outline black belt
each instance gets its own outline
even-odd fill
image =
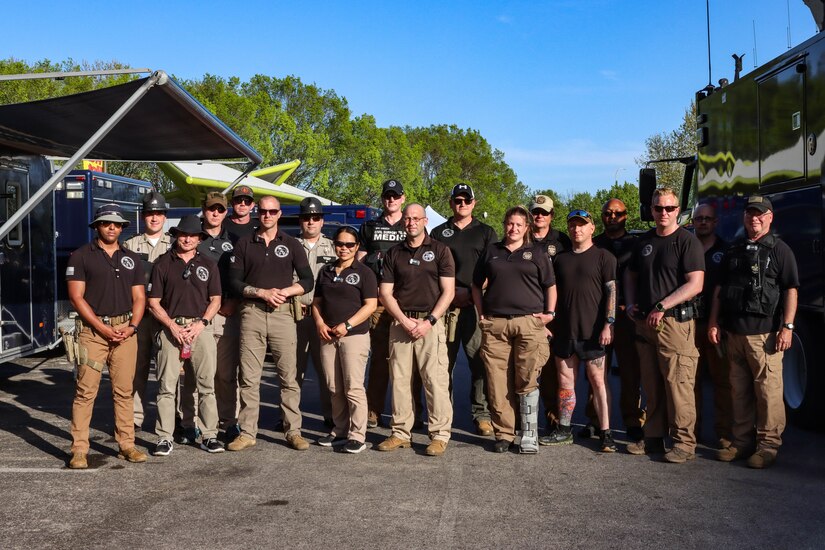
[[[484,314],[484,318],[497,319],[505,319],[510,320],[525,317],[532,317],[534,314],[512,314],[508,315],[492,314]]]
[[[422,319],[426,318],[429,314],[429,312],[425,311],[402,311],[403,314],[409,318]]]
[[[201,319],[200,317],[194,317],[178,316],[174,318],[175,323],[182,326],[185,326]]]

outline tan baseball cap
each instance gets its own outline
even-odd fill
[[[218,204],[226,208],[227,204],[226,196],[219,192],[214,191],[206,194],[202,204],[204,208],[208,208],[214,205]]]
[[[530,208],[531,212],[537,209],[542,210],[549,214],[553,212],[554,206],[553,200],[549,196],[543,195],[536,195]]]

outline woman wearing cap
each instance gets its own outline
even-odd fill
[[[377,306],[377,280],[372,270],[361,262],[355,260],[359,248],[357,231],[346,225],[336,232],[333,242],[337,261],[321,269],[318,275],[312,307],[312,311],[321,341],[320,353],[322,366],[331,396],[334,427],[329,434],[318,441],[321,446],[345,445],[344,452],[358,453],[365,449],[365,441],[368,414],[364,378],[370,350],[369,319]]]
[[[538,449],[537,435],[538,425],[538,375],[550,355],[545,326],[553,319],[556,300],[555,278],[550,261],[544,249],[532,243],[530,235],[531,216],[523,206],[509,208],[504,217],[504,239],[489,246],[477,264],[474,274],[472,291],[482,333],[481,355],[484,361],[488,378],[489,406],[496,439],[493,450],[505,453],[516,438],[515,428],[516,424],[515,410],[521,410],[521,429],[518,444],[521,453],[536,453]]]

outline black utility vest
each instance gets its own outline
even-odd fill
[[[751,315],[769,317],[774,314],[780,301],[781,291],[777,282],[778,266],[771,266],[771,253],[776,244],[777,238],[771,233],[754,242],[743,239],[736,242],[726,252],[725,263],[722,267],[726,282],[720,289],[720,303],[722,312],[727,315]]]

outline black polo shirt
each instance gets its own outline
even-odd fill
[[[715,243],[704,253],[705,261],[705,269],[704,286],[701,295],[708,314],[713,297],[714,289],[718,285],[724,254],[729,244],[717,236]]]
[[[571,249],[572,245],[569,237],[565,234],[551,227],[546,236],[542,239],[538,239],[534,237],[534,243],[541,245],[545,248],[547,254],[552,259],[560,252]]]
[[[425,235],[424,242],[417,248],[411,248],[406,241],[393,247],[387,252],[384,262],[384,279],[380,282],[393,284],[393,295],[403,311],[430,312],[442,294],[439,282],[439,277],[455,277],[455,264],[449,248],[444,244]]]
[[[227,231],[232,242],[236,243],[242,238],[254,234],[259,225],[259,219],[251,216],[249,222],[245,224],[239,224],[234,221],[231,216],[227,216],[223,222],[223,228]]]
[[[315,289],[315,298],[321,298],[320,310],[324,320],[330,328],[344,322],[354,315],[362,306],[365,299],[378,298],[378,284],[374,273],[365,265],[355,260],[351,266],[343,270],[340,274],[336,273],[334,264],[322,267],[319,272]],[[365,334],[369,332],[369,319],[353,327],[348,334]]]
[[[224,297],[231,295],[231,287],[229,274],[229,270],[234,249],[234,245],[229,232],[224,226],[218,236],[212,236],[207,233],[207,237],[201,242],[197,248],[198,252],[211,259],[217,263],[219,269],[222,289],[222,293]]]
[[[68,261],[66,276],[66,281],[81,281],[86,283],[83,297],[97,316],[116,316],[132,311],[132,286],[144,286],[144,272],[142,262],[137,254],[126,249],[121,245],[111,257],[103,250],[96,239],[72,253]]]
[[[160,304],[170,317],[202,317],[208,307],[211,297],[221,295],[221,285],[218,264],[207,256],[196,251],[194,258],[187,263],[183,261],[173,248],[157,260],[153,270],[152,279],[148,291],[148,297],[161,299]]]
[[[448,245],[453,255],[456,268],[456,286],[464,287],[469,289],[472,284],[473,271],[478,260],[488,246],[496,242],[498,238],[493,228],[473,218],[463,229],[456,227],[452,217],[446,222],[436,227],[430,234],[432,238]]]
[[[558,297],[556,309],[557,315],[554,321],[555,336],[561,340],[590,340],[599,336],[606,320],[606,302],[605,283],[616,280],[616,258],[608,251],[594,245],[582,252],[577,253],[572,250],[559,253],[554,260],[553,267],[556,278]]]
[[[283,290],[293,285],[293,273],[298,275],[298,282],[308,293],[313,287],[314,281],[303,246],[295,239],[279,229],[274,239],[267,245],[264,239],[257,233],[240,239],[236,244],[231,262],[230,271],[233,287],[237,295],[242,295],[243,289],[247,285],[264,289],[278,288]]]
[[[634,249],[629,266],[630,270],[638,275],[636,293],[636,301],[640,312],[647,315],[656,304],[672,293],[686,282],[686,273],[705,270],[703,247],[697,237],[680,226],[675,232],[667,236],[658,236],[654,228],[639,237]]]
[[[625,271],[630,262],[631,257],[638,236],[625,232],[622,236],[615,239],[610,238],[606,233],[602,233],[594,237],[593,241],[595,245],[612,253],[617,261],[617,272],[616,276],[617,284],[617,305],[625,305],[623,280]]]
[[[367,255],[361,261],[372,269],[380,283],[382,275],[382,265],[388,249],[406,240],[406,232],[402,217],[396,224],[388,224],[383,215],[379,218],[367,221],[361,227],[359,232],[360,236],[361,248]]]
[[[544,243],[527,243],[512,253],[502,241],[489,246],[477,264],[472,283],[481,288],[487,280],[487,287],[483,297],[483,315],[525,315],[535,313],[541,313],[546,310],[546,289],[555,285],[555,275]]]

